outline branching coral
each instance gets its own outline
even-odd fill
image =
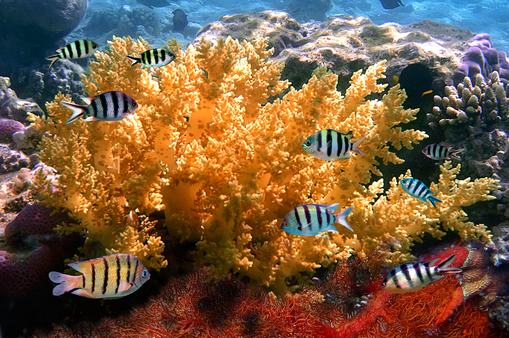
[[[301,90],[290,89],[284,96],[269,103],[267,99],[282,94],[289,84],[280,80],[281,65],[266,61],[270,53],[264,40],[241,43],[231,39],[221,40],[215,45],[203,40],[182,53],[173,42],[169,47],[176,55],[174,63],[153,72],[130,66],[125,55],[139,53],[149,48],[143,40],[134,41],[129,38],[114,38],[109,51],[96,53],[98,62],[90,62],[91,75],[83,80],[87,91],[92,96],[110,90],[120,90],[132,96],[140,105],[133,118],[114,123],[85,123],[80,121],[64,126],[70,112],[59,104],[63,96],[48,104],[50,119],[32,118],[37,129],[46,133],[40,145],[42,158],[60,173],[60,193],[52,194],[39,184],[42,199],[58,209],[68,209],[78,223],[62,230],[85,231],[88,238],[84,252],[90,256],[106,251],[126,250],[136,255],[148,266],[159,268],[165,265],[162,255],[163,242],[143,224],[127,224],[127,212],[137,209],[145,214],[164,209],[167,234],[196,246],[187,256],[197,265],[209,264],[215,276],[220,276],[229,271],[247,276],[256,283],[280,292],[290,283],[305,280],[320,266],[326,267],[355,251],[361,256],[374,250],[381,241],[396,238],[400,245],[399,252],[408,253],[411,242],[425,231],[431,231],[438,236],[438,222],[448,220],[467,237],[480,234],[470,228],[459,208],[467,203],[450,192],[440,191],[438,198],[451,196],[440,210],[441,216],[403,195],[394,185],[387,197],[374,198],[383,191],[379,180],[368,187],[373,175],[380,175],[378,161],[397,163],[403,162],[391,149],[409,148],[427,136],[424,132],[401,129],[398,125],[415,119],[416,110],[405,110],[401,107],[406,95],[397,87],[391,88],[382,100],[365,100],[370,93],[381,93],[386,87],[376,82],[383,77],[384,61],[354,74],[350,87],[344,95],[336,91],[337,76],[320,68]],[[279,229],[280,220],[296,205],[320,202],[340,203],[341,207],[355,206],[349,221],[358,237],[350,233],[303,238],[289,235]],[[352,132],[355,139],[366,136],[360,147],[366,155],[342,161],[324,162],[307,155],[300,147],[307,136],[322,128],[333,128],[345,133]],[[444,181],[444,190],[458,187],[469,202],[486,198],[490,184],[476,181],[468,190],[461,182],[449,185]]]
[[[506,86],[501,80],[498,72],[494,71],[486,79],[480,74],[475,75],[475,83],[472,83],[470,77],[465,77],[456,87],[448,85],[445,89],[445,96],[441,98],[438,94],[434,98],[435,105],[432,113],[428,113],[427,117],[430,122],[430,126],[437,128],[439,125],[444,128],[450,125],[455,125],[464,124],[473,125],[481,121],[487,124],[493,124],[507,119],[509,114],[508,93]]]
[[[462,208],[471,205],[481,200],[490,200],[496,198],[488,194],[491,190],[496,189],[498,181],[491,178],[481,178],[473,181],[469,178],[462,180],[456,178],[460,170],[460,164],[453,168],[450,161],[446,161],[440,168],[441,172],[438,183],[432,183],[430,188],[434,195],[443,202],[437,203],[435,208],[405,193],[398,183],[404,178],[412,177],[410,171],[396,179],[392,178],[391,186],[385,194],[380,196],[375,200],[359,199],[355,200],[354,205],[363,211],[354,214],[355,219],[349,223],[359,222],[364,224],[357,233],[358,241],[357,246],[353,246],[357,252],[362,251],[370,252],[379,246],[379,239],[382,238],[393,246],[393,252],[385,258],[391,260],[386,263],[393,265],[405,262],[412,258],[409,254],[410,248],[414,241],[422,242],[421,238],[426,232],[439,239],[446,235],[445,231],[456,231],[462,240],[478,240],[489,241],[492,236],[485,225],[471,223]],[[382,193],[383,180],[379,180],[370,186],[370,190],[378,194]]]

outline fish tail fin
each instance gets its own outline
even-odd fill
[[[50,70],[56,62],[57,61],[59,60],[59,55],[57,54],[53,55],[52,55],[45,58],[46,60],[50,60],[52,61],[49,67]]]
[[[460,149],[458,150],[454,150],[450,152],[450,155],[452,159],[461,160],[461,158],[456,154],[458,154],[464,151],[466,149]]]
[[[60,103],[73,111],[73,115],[71,117],[66,123],[67,124],[74,122],[77,119],[85,114],[85,106],[84,106],[69,102],[61,101]]]
[[[360,139],[352,143],[352,151],[354,151],[362,155],[363,156],[365,156],[365,154],[358,148],[360,144],[364,139],[367,136],[365,136]]]
[[[430,195],[430,196],[427,197],[428,201],[430,201],[435,208],[436,208],[436,205],[435,202],[439,203],[437,202],[441,203],[442,201],[435,197]]]
[[[335,215],[336,217],[336,222],[342,225],[348,229],[353,232],[353,230],[348,223],[347,224],[346,218],[349,214],[354,208],[355,207],[351,207],[347,209],[346,209]]]
[[[131,57],[132,56],[128,56],[126,57],[130,59],[132,63],[131,62],[131,67],[138,63],[141,63],[141,58]]]
[[[55,286],[53,290],[53,296],[59,296],[65,293],[77,288],[79,280],[83,277],[79,276],[75,276],[67,275],[59,272],[51,271],[48,276],[50,280],[54,283],[58,283],[60,285]]]
[[[457,255],[455,254],[454,254],[450,256],[436,267],[437,271],[437,273],[446,274],[457,274],[462,272],[463,271],[459,268],[449,267],[449,265],[453,262]]]

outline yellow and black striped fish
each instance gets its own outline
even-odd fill
[[[457,154],[464,151],[464,149],[455,150],[450,147],[443,146],[439,144],[430,144],[423,149],[422,152],[424,154],[429,158],[436,160],[442,160],[444,159],[449,160],[453,159],[458,160],[462,160]]]
[[[98,44],[90,40],[82,39],[72,42],[56,51],[57,54],[46,57],[47,60],[52,60],[49,69],[51,69],[57,60],[61,59],[73,59],[84,58],[89,56],[93,54],[98,47]]]
[[[49,273],[50,280],[55,283],[59,283],[53,290],[53,296],[59,296],[67,292],[84,297],[91,298],[119,298],[131,294],[140,288],[150,277],[149,272],[135,256],[128,254],[118,253],[86,261],[72,263],[68,265],[83,274],[76,276],[68,275],[53,271]]]
[[[314,133],[305,140],[302,146],[305,151],[311,155],[317,158],[329,161],[340,159],[347,159],[351,158],[350,152],[354,151],[364,156],[358,147],[364,138],[364,137],[354,142],[350,142],[352,135],[347,135],[333,129],[324,129]]]
[[[164,49],[153,49],[142,52],[139,57],[126,56],[132,61],[131,67],[136,64],[139,63],[143,65],[141,69],[152,67],[161,67],[166,65],[170,63],[174,60],[175,56],[174,54]]]
[[[110,122],[114,121],[118,121],[131,116],[134,111],[138,108],[138,103],[127,94],[119,91],[110,91],[91,98],[81,98],[88,105],[80,105],[70,102],[61,101],[60,103],[73,111],[73,114],[66,124],[72,123],[73,122],[80,117],[86,117],[85,122],[98,121],[106,121]]]
[[[281,225],[281,229],[291,234],[299,236],[314,236],[322,232],[339,232],[335,226],[339,224],[347,228],[351,231],[354,231],[347,222],[346,218],[355,207],[351,207],[343,210],[337,214],[333,214],[340,205],[337,203],[332,205],[310,204],[305,204],[294,208],[286,215]]]
[[[423,262],[409,263],[399,266],[392,270],[386,277],[381,286],[381,288],[392,293],[399,294],[412,292],[420,289],[442,278],[447,274],[457,274],[462,272],[460,268],[449,267],[456,257],[456,253],[444,259],[444,261],[436,266],[432,266],[440,259],[436,259],[432,261]]]

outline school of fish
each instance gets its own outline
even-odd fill
[[[82,274],[76,276],[68,275],[53,271],[49,273],[50,280],[58,284],[52,291],[56,297],[68,292],[82,297],[107,299],[123,297],[137,291],[150,277],[149,272],[135,256],[123,253],[118,253],[82,262],[72,263],[68,265]],[[349,207],[341,210],[338,203],[329,205],[325,204],[304,204],[291,209],[281,223],[281,230],[295,236],[316,236],[326,232],[340,233],[336,225],[340,225],[354,232],[346,219],[355,207]],[[418,290],[440,279],[446,274],[460,274],[461,269],[448,267],[455,258],[454,254],[437,266],[433,266],[437,261],[410,263],[398,266],[389,273],[382,284],[381,288],[394,293],[404,293]],[[118,121],[131,116],[138,107],[138,103],[127,94],[119,91],[109,91],[90,98],[82,98],[86,105],[81,105],[69,102],[60,102],[74,112],[66,123],[71,123],[83,116],[86,122],[97,121]],[[353,134],[345,134],[334,129],[322,129],[311,134],[302,144],[303,151],[316,158],[324,161],[347,160],[352,158],[352,152],[365,156],[359,147],[365,136],[352,142]],[[84,58],[92,55],[99,46],[93,41],[83,39],[72,42],[56,51],[56,54],[45,58],[51,60],[50,69],[58,60]],[[130,67],[141,63],[141,68],[162,67],[171,63],[175,58],[174,54],[164,49],[150,49],[137,56],[125,55],[132,62]],[[400,181],[403,191],[425,203],[429,202],[436,208],[436,203],[441,202],[425,184],[415,178],[407,178]],[[422,154],[434,160],[461,159],[458,155],[463,149],[456,150],[439,144],[430,144],[423,149]],[[381,1],[385,8],[394,8],[403,4],[399,1]]]

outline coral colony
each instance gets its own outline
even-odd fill
[[[365,100],[366,94],[380,92],[386,87],[376,83],[383,76],[384,62],[368,67],[365,74],[357,72],[344,96],[335,90],[337,77],[320,69],[300,91],[292,90],[274,103],[266,103],[266,99],[283,91],[289,84],[279,80],[281,65],[266,61],[270,53],[264,40],[240,43],[231,39],[222,40],[215,45],[202,41],[182,52],[173,45],[169,46],[176,56],[175,62],[152,73],[132,67],[125,55],[135,55],[150,48],[145,41],[116,37],[110,44],[110,51],[96,53],[98,62],[92,62],[90,77],[82,79],[90,96],[115,89],[130,95],[140,104],[134,118],[111,124],[75,122],[68,126],[60,125],[69,118],[69,110],[59,104],[66,97],[60,96],[47,106],[51,119],[33,117],[34,126],[45,135],[40,144],[42,160],[60,172],[59,185],[65,188],[58,195],[39,189],[46,204],[61,210],[68,210],[77,223],[59,229],[65,232],[86,230],[85,259],[117,252],[130,253],[140,258],[145,266],[158,270],[169,263],[163,256],[164,244],[154,224],[145,217],[144,222],[132,225],[128,221],[129,209],[148,215],[157,210],[164,210],[166,233],[182,242],[196,243],[189,253],[196,267],[206,263],[218,277],[231,271],[247,277],[255,284],[263,285],[279,294],[296,288],[290,277],[306,283],[317,266],[326,267],[352,254],[371,255],[377,249],[374,244],[390,237],[396,244],[393,252],[385,252],[381,263],[397,264],[410,258],[410,244],[425,231],[440,239],[449,228],[461,232],[463,239],[490,238],[485,226],[472,224],[461,214],[461,207],[492,198],[488,194],[496,182],[486,178],[471,182],[454,180],[459,168],[444,163],[440,182],[429,187],[443,203],[435,210],[403,193],[394,182],[386,195],[382,195],[382,180],[369,185],[373,174],[379,175],[377,156],[384,162],[401,163],[401,159],[386,146],[409,148],[427,136],[421,131],[403,130],[397,125],[413,120],[417,110],[403,110],[404,94],[396,87],[389,90],[382,100]],[[280,230],[280,221],[293,206],[322,201],[355,207],[348,220],[355,233],[307,238],[292,237]],[[325,163],[302,152],[301,145],[310,133],[330,126],[366,137],[362,143],[364,156],[356,156],[354,160]]]
[[[469,221],[463,207],[495,198],[489,194],[498,184],[492,178],[458,179],[461,166],[445,161],[440,165],[440,175],[427,188],[441,203],[432,204],[406,194],[400,183],[413,179],[410,171],[389,181],[391,186],[384,190],[380,163],[402,164],[395,151],[412,147],[429,136],[424,132],[402,127],[415,119],[418,109],[404,109],[405,94],[397,85],[390,88],[377,82],[384,78],[384,60],[352,75],[349,88],[343,93],[336,91],[338,77],[320,67],[299,91],[280,79],[282,65],[268,61],[271,52],[265,39],[240,42],[229,37],[214,44],[203,40],[182,51],[174,40],[164,47],[176,57],[168,65],[145,70],[132,66],[126,55],[140,55],[151,48],[145,40],[113,37],[108,50],[95,53],[97,61],[90,61],[90,73],[82,79],[89,97],[100,97],[101,93],[117,91],[133,98],[139,104],[131,117],[112,123],[76,121],[65,125],[72,112],[60,103],[71,101],[71,96],[59,94],[46,105],[48,116],[30,115],[31,127],[43,135],[38,147],[42,161],[55,169],[59,176],[49,178],[41,171],[35,175],[34,188],[42,205],[67,214],[73,221],[57,223],[56,231],[65,236],[79,232],[85,241],[70,267],[88,259],[86,274],[76,286],[83,289],[94,279],[96,262],[108,270],[118,264],[119,278],[102,271],[104,295],[113,296],[116,283],[129,288],[131,266],[122,254],[129,254],[153,273],[150,281],[132,296],[143,295],[157,272],[184,271],[185,277],[172,277],[157,291],[122,317],[103,316],[102,320],[55,324],[51,332],[36,332],[37,337],[71,336],[96,331],[99,338],[113,332],[126,337],[142,331],[153,337],[271,337],[415,337],[425,333],[445,337],[490,337],[489,316],[469,301],[474,295],[498,291],[495,276],[480,284],[477,263],[486,257],[464,244],[444,248],[423,259],[464,272],[468,278],[463,281],[449,275],[415,292],[396,295],[379,288],[385,276],[383,268],[417,261],[410,248],[428,234],[439,240],[452,230],[462,240],[490,241],[492,235],[485,225]],[[319,204],[339,206],[353,231],[343,228],[315,236],[296,236],[281,230],[281,222],[294,207]],[[330,128],[362,140],[361,153],[329,162],[309,155],[301,147],[310,134]],[[97,311],[115,312],[116,301],[109,301]],[[379,99],[365,99],[369,94],[378,94]],[[399,281],[408,268],[400,268]],[[314,212],[315,217],[329,214]]]

